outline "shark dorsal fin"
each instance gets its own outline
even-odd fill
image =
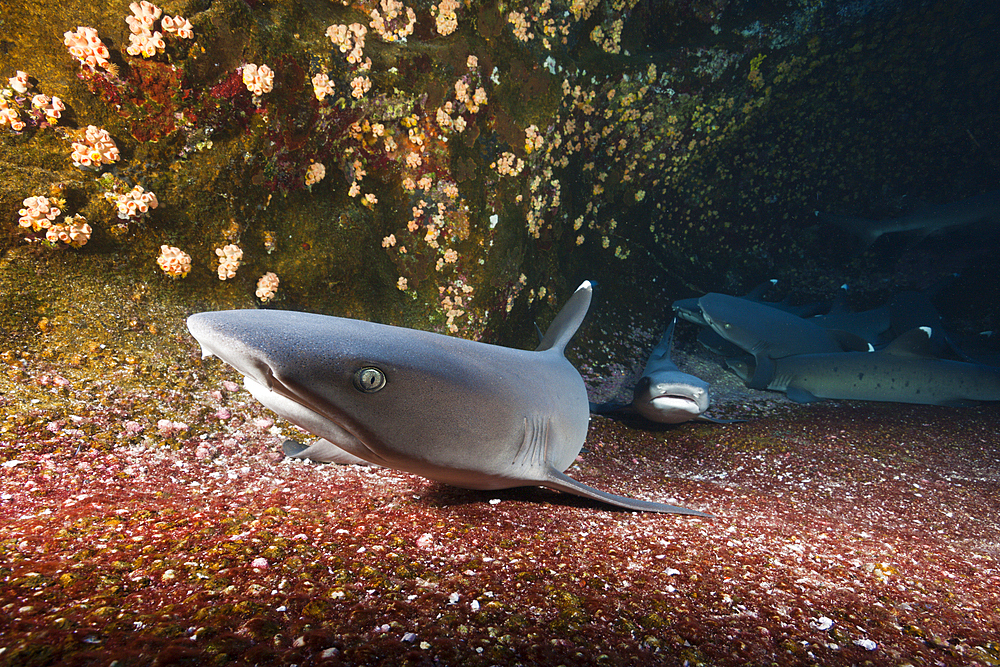
[[[930,341],[933,332],[930,327],[917,327],[902,334],[883,349],[885,353],[901,357],[928,358],[936,358],[931,348]]]
[[[593,288],[590,281],[584,281],[575,292],[553,321],[536,351],[543,351],[554,349],[562,353],[569,341],[576,332],[588,312],[591,301]]]
[[[656,346],[651,352],[647,362],[646,367],[648,368],[651,362],[657,362],[665,360],[669,361],[671,356],[673,334],[677,319],[675,316]]]
[[[850,332],[838,329],[827,329],[828,333],[831,337],[844,351],[851,352],[867,352],[871,350],[871,345],[860,335]]]

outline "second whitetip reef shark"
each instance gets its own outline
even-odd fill
[[[929,327],[920,327],[904,334],[883,349],[871,352],[847,352],[828,354],[805,354],[775,360],[775,372],[766,388],[786,392],[787,396],[796,402],[810,402],[822,399],[839,399],[896,402],[950,406],[969,406],[984,401],[1000,401],[1000,369],[977,364],[940,359],[933,355],[929,343],[933,334]],[[752,373],[752,361],[741,359],[726,362],[737,374],[746,380]]]
[[[563,474],[580,452],[588,431],[589,407],[586,389],[580,374],[564,356],[564,349],[587,313],[592,297],[591,283],[584,282],[559,312],[536,351],[518,350],[417,330],[337,317],[278,310],[241,310],[198,313],[187,318],[188,329],[201,345],[204,356],[217,356],[245,376],[245,386],[255,398],[282,417],[321,438],[324,448],[338,449],[365,462],[404,471],[463,488],[486,490],[538,485],[632,510],[710,516],[696,510],[611,494],[583,484]]]
[[[669,424],[676,424],[697,420],[721,424],[733,423],[741,420],[717,419],[704,414],[710,407],[710,385],[702,379],[681,371],[671,358],[673,333],[677,321],[675,317],[648,358],[639,380],[633,390],[633,400],[629,405],[615,402],[590,403],[590,411],[599,414],[606,414],[618,412],[635,412],[651,422]]]

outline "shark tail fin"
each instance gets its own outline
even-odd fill
[[[838,226],[861,240],[862,244],[866,248],[874,243],[881,234],[876,228],[878,224],[876,220],[848,216],[844,216],[817,211],[816,216],[820,221]]]
[[[599,501],[634,511],[646,511],[689,515],[710,518],[714,518],[713,515],[682,507],[631,498],[608,493],[583,484],[550,467],[545,480],[538,482],[543,486],[562,492],[568,493]]]
[[[536,351],[542,351],[554,349],[562,353],[569,341],[576,332],[586,315],[590,305],[592,297],[593,287],[591,281],[584,281],[577,289],[552,322]]]

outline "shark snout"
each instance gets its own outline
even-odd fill
[[[270,366],[264,358],[262,352],[246,342],[241,336],[233,334],[230,327],[226,326],[225,312],[193,314],[187,320],[187,326],[192,335],[200,344],[203,358],[215,356],[234,368],[246,377],[250,378],[268,389],[272,388],[274,376]]]

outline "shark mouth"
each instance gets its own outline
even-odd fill
[[[664,394],[653,397],[650,402],[653,406],[661,409],[668,407],[688,411],[694,414],[700,414],[702,410],[698,402],[689,396],[676,394]]]
[[[352,420],[336,406],[319,398],[307,389],[294,382],[286,381],[276,375],[268,363],[259,357],[249,356],[243,359],[238,355],[221,353],[216,349],[218,345],[209,332],[197,331],[197,324],[192,332],[201,345],[203,358],[215,357],[232,367],[244,376],[244,386],[255,399],[284,419],[366,461],[385,467],[393,467],[366,444],[376,439],[368,433],[352,427]]]
[[[248,375],[244,376],[244,386],[259,402],[283,418],[355,456],[371,463],[385,467],[393,467],[387,461],[373,451],[366,442],[366,435],[351,427],[351,421],[335,406],[314,396],[311,392],[292,383],[285,383],[274,376],[269,368],[266,375],[267,385]]]

